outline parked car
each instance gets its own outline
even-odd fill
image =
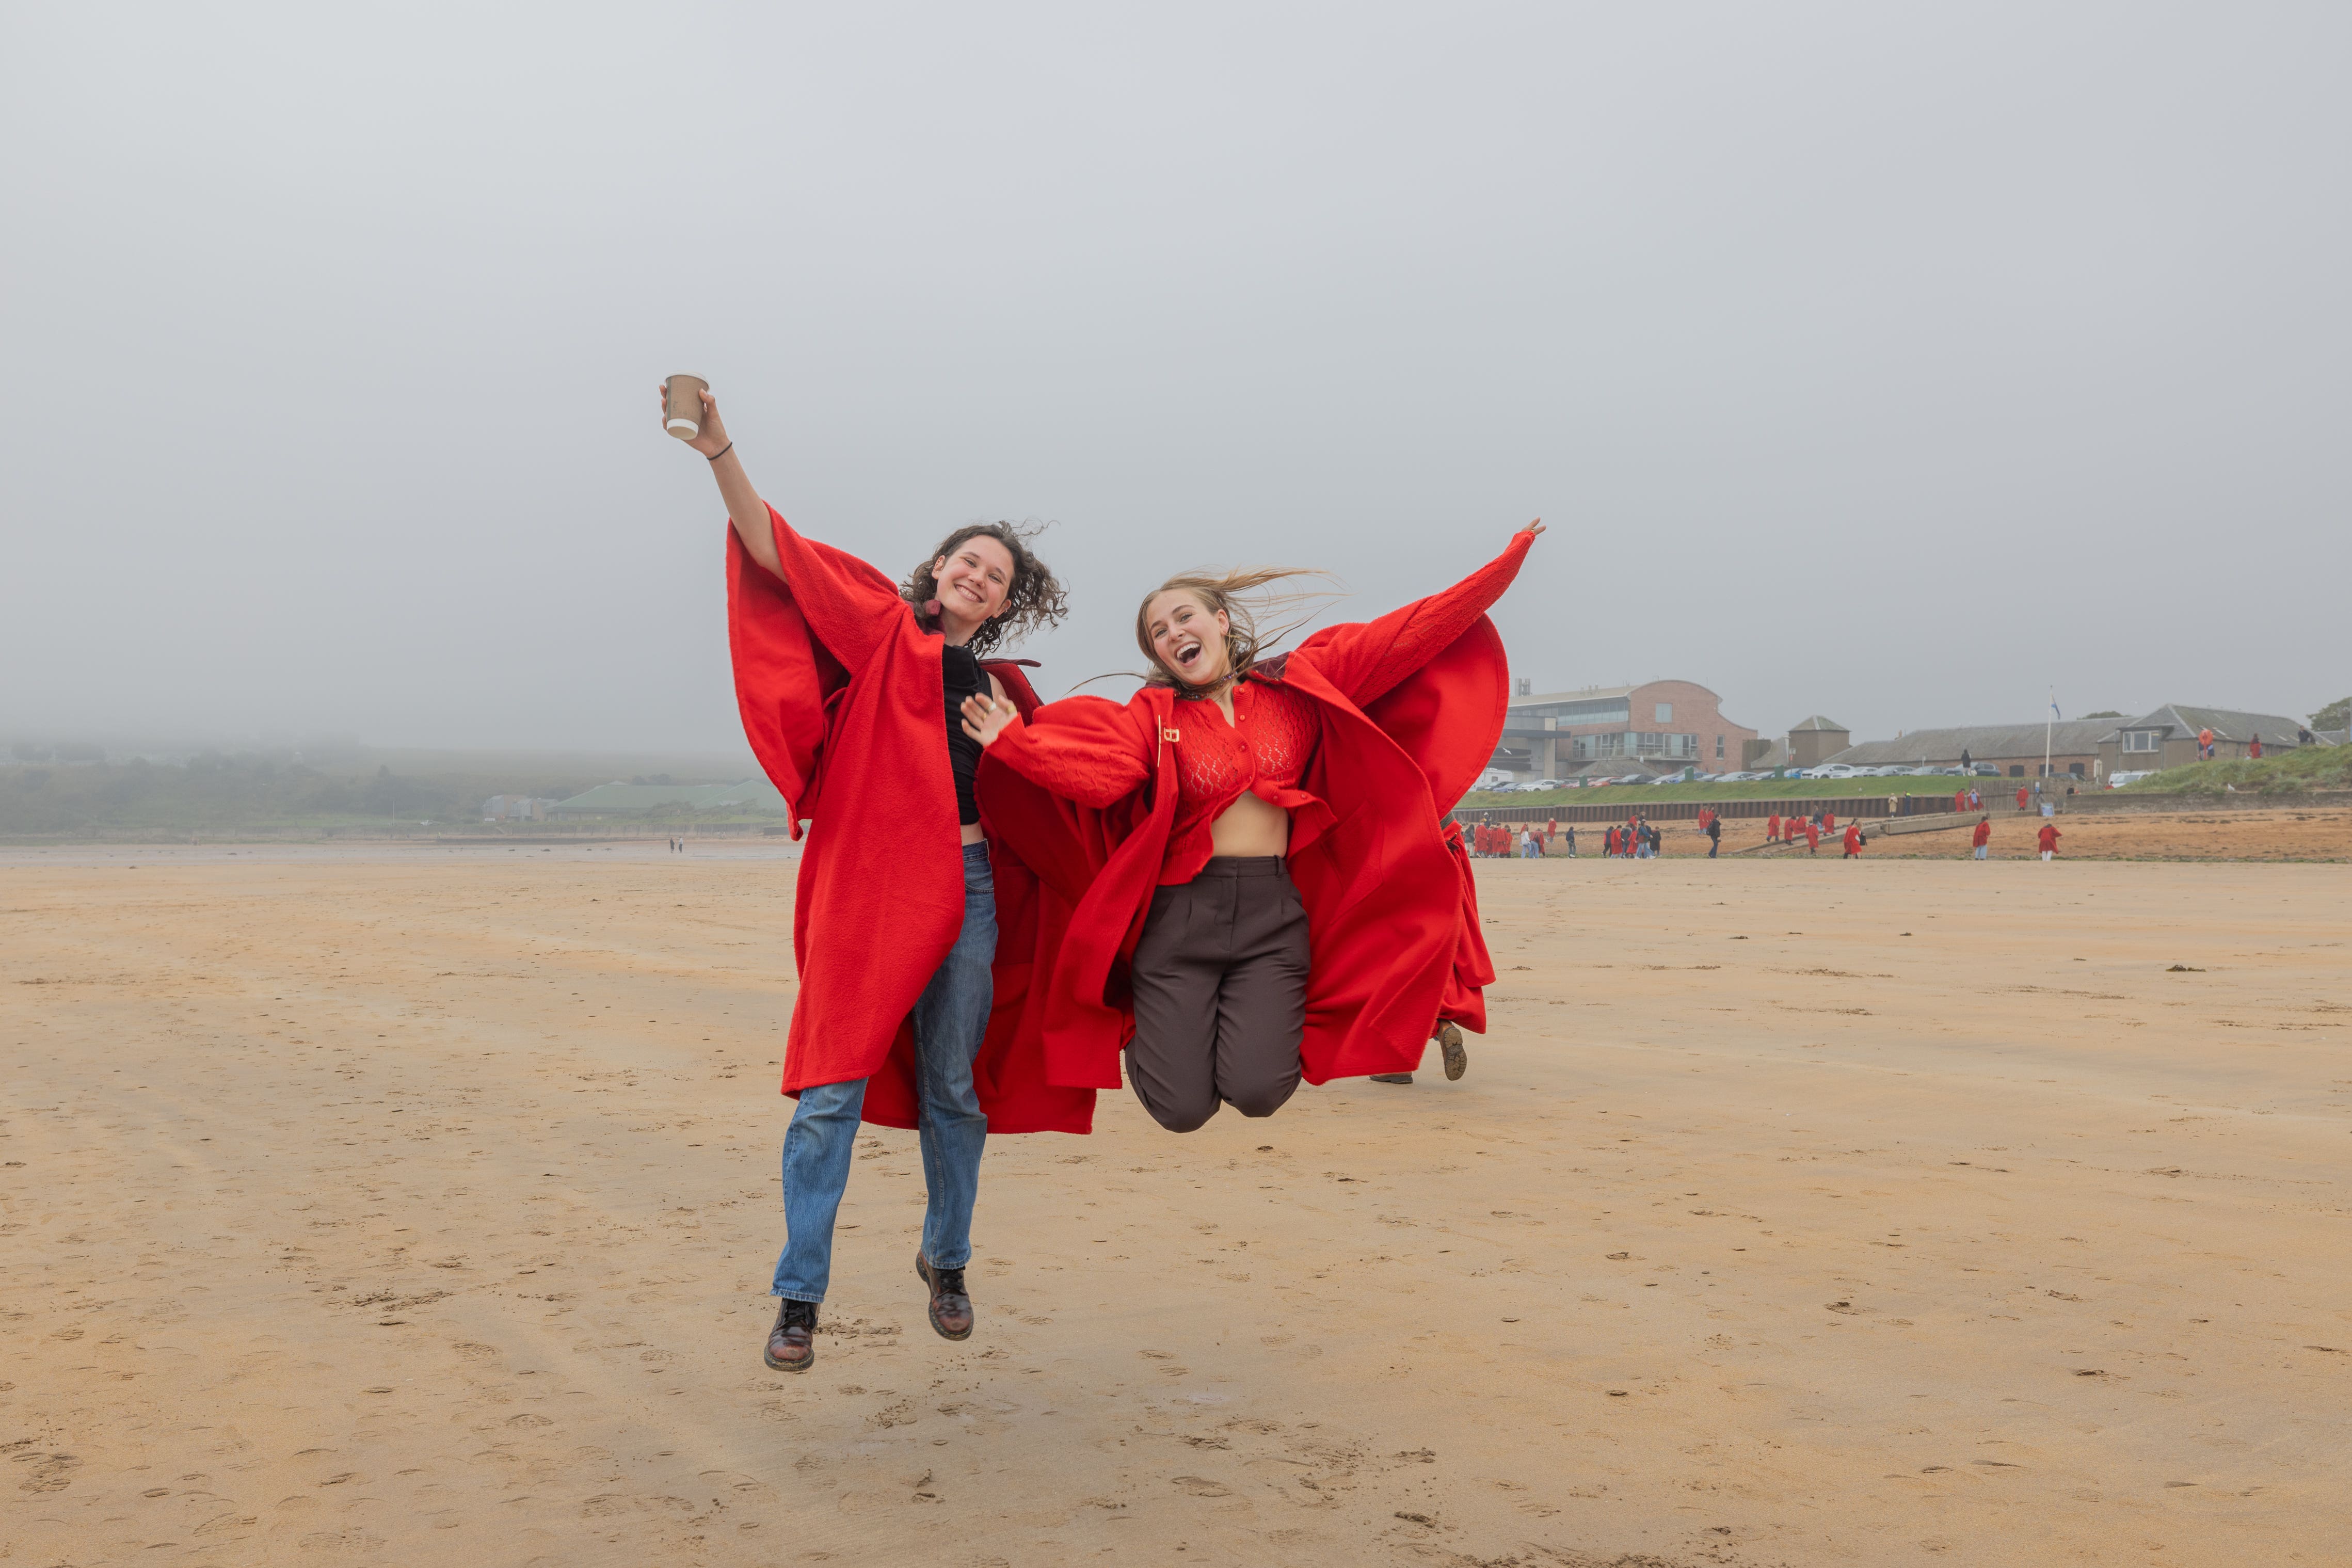
[[[2105,783],[2106,788],[2117,788],[2152,775],[2155,770],[2121,771],[2107,776]]]
[[[1801,775],[1813,780],[1841,779],[1857,776],[1861,771],[1850,764],[1839,763],[1825,763],[1807,771]]]
[[[1975,776],[1998,778],[2003,776],[2000,768],[1993,764],[1979,763],[1974,764],[1969,772]]]

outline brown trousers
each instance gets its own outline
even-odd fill
[[[1213,858],[1192,882],[1156,890],[1136,951],[1131,976],[1136,1031],[1126,1055],[1129,1079],[1143,1106],[1167,1130],[1186,1133],[1204,1124],[1224,1102],[1249,1117],[1269,1116],[1290,1098],[1298,1084],[1309,955],[1307,915],[1282,858]]]

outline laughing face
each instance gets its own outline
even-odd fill
[[[1174,588],[1156,595],[1146,608],[1146,630],[1156,662],[1187,686],[1197,689],[1215,686],[1230,673],[1230,658],[1226,640],[1231,620],[1225,612],[1210,610],[1192,591]]]

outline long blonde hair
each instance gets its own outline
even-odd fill
[[[1182,697],[1199,697],[1210,689],[1192,689],[1161,662],[1152,646],[1149,627],[1149,610],[1158,596],[1172,591],[1189,592],[1212,614],[1223,613],[1229,621],[1224,641],[1228,662],[1227,682],[1239,680],[1254,668],[1264,651],[1303,626],[1338,589],[1307,589],[1271,594],[1259,592],[1272,584],[1308,576],[1332,581],[1329,574],[1313,569],[1252,567],[1220,573],[1200,571],[1174,575],[1143,597],[1136,616],[1136,640],[1149,665],[1148,683],[1171,685]],[[1276,612],[1286,613],[1290,618],[1270,629],[1261,628],[1259,616]]]

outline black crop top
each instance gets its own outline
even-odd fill
[[[979,821],[973,783],[982,750],[981,743],[964,731],[961,706],[965,699],[991,691],[986,674],[969,647],[949,644],[943,647],[942,667],[948,748],[961,824],[974,825]]]

